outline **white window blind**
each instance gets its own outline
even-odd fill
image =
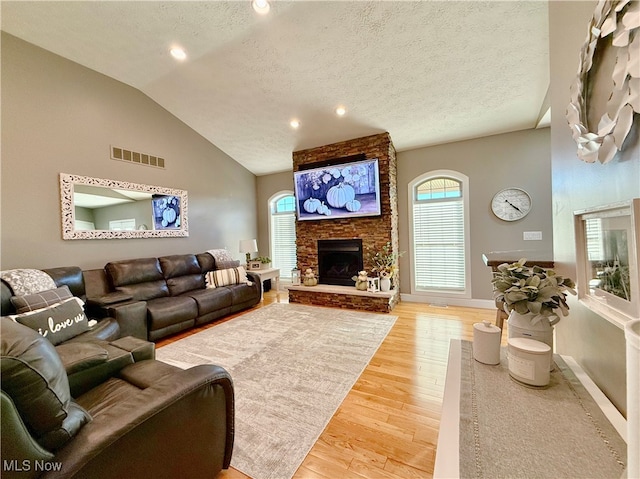
[[[413,206],[413,235],[415,287],[419,290],[433,290],[464,291],[466,287],[465,280],[465,255],[464,204],[462,198],[455,199],[419,202],[415,202]]]
[[[87,221],[79,220],[76,219],[74,225],[75,229],[77,230],[81,230],[85,231],[90,230],[95,230],[95,224],[92,222]]]
[[[603,239],[602,220],[598,218],[585,219],[585,231],[587,252],[589,261],[604,261],[605,258],[603,244],[604,240]]]
[[[136,229],[136,224],[135,217],[131,219],[111,220],[109,222],[109,230],[117,230],[132,231]]]
[[[295,208],[295,200],[293,196],[286,196],[278,200],[272,207],[271,224],[271,251],[272,267],[280,269],[280,278],[291,278],[291,270],[295,268],[297,260],[296,253]]]

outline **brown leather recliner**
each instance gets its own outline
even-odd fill
[[[234,397],[232,380],[226,370],[216,365],[203,365],[183,370],[152,359],[138,361],[132,360],[99,383],[79,388],[83,393],[72,398],[66,371],[55,347],[45,338],[31,329],[2,316],[0,320],[1,410],[1,461],[3,478],[112,478],[135,477],[172,478],[213,478],[221,469],[228,468],[232,453],[234,433]],[[96,358],[86,357],[75,362],[75,369],[95,366]],[[75,353],[82,357],[83,342],[65,344],[68,349],[79,348]]]

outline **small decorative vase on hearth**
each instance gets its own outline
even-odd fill
[[[380,280],[380,291],[385,292],[386,292],[390,291],[391,287],[391,282],[390,278],[386,277],[381,277]]]
[[[531,313],[521,314],[514,310],[512,310],[509,315],[507,328],[509,338],[520,338],[518,337],[533,339],[547,344],[553,352],[553,326],[561,319],[557,316],[550,320],[548,317],[536,315],[535,313]],[[553,359],[550,365],[550,369],[553,369]]]

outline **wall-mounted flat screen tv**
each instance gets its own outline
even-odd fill
[[[348,218],[368,216],[376,216],[381,214],[380,187],[378,159],[367,160],[339,163],[321,167],[307,169],[294,172],[294,178],[297,214],[298,220],[315,220]]]
[[[152,200],[152,208],[154,224],[154,230],[166,230],[179,229],[181,222],[181,210],[180,197],[167,195],[153,195]]]

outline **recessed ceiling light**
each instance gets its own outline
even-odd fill
[[[267,0],[252,0],[252,6],[254,10],[258,13],[262,15],[264,15],[268,13],[270,9],[270,6]]]
[[[341,106],[338,106],[335,111],[338,116],[343,116],[346,114],[346,110],[345,107]]]
[[[299,128],[300,124],[300,122],[298,120],[294,119],[290,121],[290,126],[295,129]]]
[[[187,57],[186,53],[182,48],[178,47],[175,47],[171,48],[170,53],[175,59],[179,60],[183,60]]]

